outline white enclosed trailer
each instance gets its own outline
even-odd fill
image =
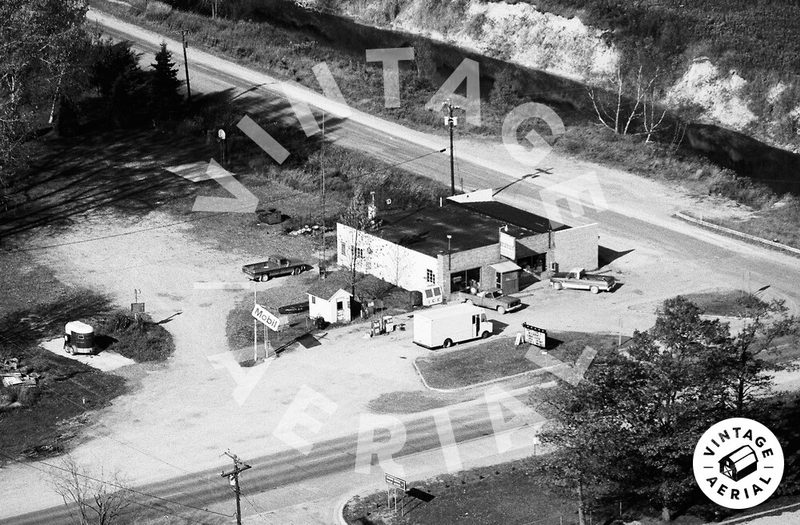
[[[487,320],[486,315],[480,308],[469,304],[457,304],[422,312],[415,312],[413,320],[413,342],[426,348],[449,347],[456,343],[478,338],[488,338],[493,332],[494,327],[492,322]]]
[[[65,325],[64,344],[64,350],[70,354],[94,354],[94,330],[92,326],[80,321],[71,321]]]

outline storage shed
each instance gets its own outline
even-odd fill
[[[351,293],[342,288],[338,282],[322,280],[310,287],[308,291],[309,309],[309,317],[313,319],[320,317],[329,323],[346,323],[351,321],[352,317],[352,301],[353,297]]]

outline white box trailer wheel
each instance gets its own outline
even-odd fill
[[[415,312],[413,320],[413,342],[426,348],[449,347],[457,343],[474,339],[489,337],[494,331],[493,323],[487,320],[485,312],[477,306],[466,304],[457,304],[422,312]]]

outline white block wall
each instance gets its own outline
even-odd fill
[[[552,256],[548,256],[548,262],[557,262],[559,266],[559,271],[568,271],[573,268],[584,268],[589,271],[598,268],[598,226],[596,223],[553,232],[554,240],[554,245],[551,251]]]
[[[434,272],[437,284],[441,284],[442,276],[439,271],[437,258],[423,254],[396,244],[372,234],[363,232],[357,232],[354,228],[338,223],[337,228],[337,264],[346,268],[351,268],[352,249],[354,244],[363,251],[363,257],[356,260],[356,270],[362,273],[369,274],[408,290],[422,291],[430,285],[426,278],[426,269]]]

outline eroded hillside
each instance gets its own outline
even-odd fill
[[[365,24],[416,33],[503,60],[599,86],[610,86],[618,68],[633,70],[643,63],[659,72],[661,102],[672,109],[688,112],[693,119],[743,132],[774,145],[796,152],[800,151],[800,91],[799,62],[793,60],[796,45],[792,27],[800,17],[800,7],[774,2],[744,3],[739,10],[726,10],[738,0],[708,0],[688,6],[669,0],[665,2],[638,2],[636,7],[604,8],[604,0],[577,2],[570,0],[549,0],[537,6],[522,2],[490,2],[479,0],[302,0],[301,5],[344,15]]]

